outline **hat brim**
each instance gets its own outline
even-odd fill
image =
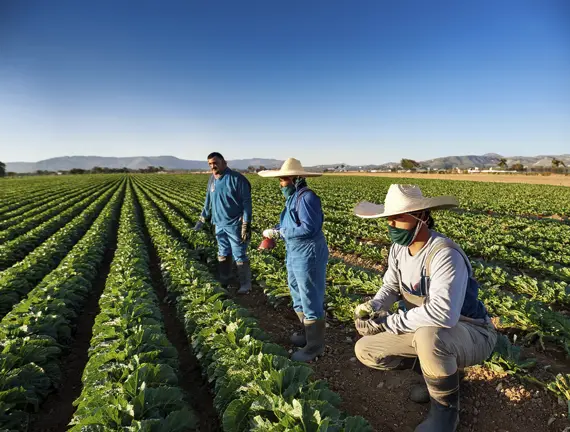
[[[458,206],[459,204],[456,198],[443,196],[444,197],[424,198],[405,208],[401,208],[394,211],[386,211],[385,204],[376,204],[365,201],[361,202],[355,207],[354,212],[355,215],[362,218],[382,218],[425,210],[447,210]]]
[[[262,177],[270,178],[283,177],[315,177],[322,176],[322,173],[318,173],[302,171],[293,171],[271,170],[265,170],[257,173]]]

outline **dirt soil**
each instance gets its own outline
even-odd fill
[[[404,178],[432,179],[443,180],[456,180],[486,182],[517,183],[536,184],[562,186],[570,186],[570,176],[555,174],[549,176],[516,174],[487,174],[483,173],[475,174],[430,174],[408,173],[371,173],[349,172],[347,173],[329,173],[325,175],[352,176],[372,176],[381,177]]]
[[[104,288],[116,248],[117,237],[116,228],[112,235],[112,243],[107,250],[97,278],[92,287],[92,291],[82,312],[79,316],[72,346],[68,355],[61,362],[62,378],[60,387],[55,393],[51,394],[41,406],[40,411],[34,419],[29,429],[30,431],[45,432],[62,432],[66,430],[75,410],[73,403],[80,395],[82,390],[82,374],[88,359],[88,351],[91,342],[93,325],[96,317],[100,311],[98,302]]]
[[[160,268],[160,262],[155,248],[151,241],[146,226],[142,224],[150,259],[150,267],[152,282],[159,300],[159,304],[164,321],[167,338],[176,349],[179,356],[179,386],[187,393],[188,401],[198,417],[199,432],[218,432],[222,431],[218,415],[213,406],[213,398],[208,384],[202,375],[200,366],[189,345],[183,325],[178,318],[175,305],[165,301],[167,291],[164,285]],[[137,201],[137,210],[142,217],[142,211]]]
[[[375,431],[413,431],[427,413],[428,406],[415,404],[407,399],[410,385],[420,382],[420,376],[411,371],[380,371],[367,368],[356,359],[353,348],[358,336],[353,328],[328,318],[325,354],[311,365],[315,372],[315,378],[326,380],[332,389],[342,397],[341,409],[351,415],[361,415],[369,421]],[[538,431],[561,431],[570,426],[566,412],[566,402],[561,404],[545,390],[521,383],[515,378],[502,374],[494,373],[484,368],[474,367],[466,370],[461,386],[461,421],[459,431],[533,432]],[[254,287],[253,292],[246,296],[237,296],[233,299],[248,310],[259,320],[261,328],[269,334],[274,342],[292,349],[289,339],[290,334],[301,329],[300,323],[291,309],[283,307],[272,309],[260,287]]]

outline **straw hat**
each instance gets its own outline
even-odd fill
[[[385,204],[376,204],[364,201],[359,203],[354,210],[354,214],[362,218],[379,218],[414,212],[424,210],[441,210],[459,206],[456,198],[449,196],[443,196],[430,198],[424,197],[419,187],[415,185],[392,184],[389,189],[386,196]]]
[[[279,170],[266,170],[258,172],[259,175],[263,177],[314,177],[321,176],[323,173],[307,172],[302,166],[300,161],[294,158],[288,158],[283,164]]]

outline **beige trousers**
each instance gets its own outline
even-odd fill
[[[496,330],[491,325],[485,326],[480,326],[460,320],[457,325],[451,328],[423,327],[412,333],[398,335],[386,332],[364,337],[356,342],[355,351],[357,358],[365,365],[372,368],[387,370],[397,368],[404,357],[419,357],[423,374],[432,377],[444,377],[452,375],[459,369],[481,363],[489,357],[495,345],[497,338]]]

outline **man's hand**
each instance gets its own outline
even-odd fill
[[[386,331],[386,326],[385,326],[389,313],[385,311],[379,311],[374,313],[374,316],[369,319],[361,319],[359,318],[355,319],[355,325],[356,329],[360,335],[365,336],[369,336],[377,334]]]
[[[194,228],[195,231],[200,231],[202,229],[205,222],[205,220],[201,215],[197,222]]]
[[[246,243],[250,241],[251,237],[251,222],[243,222],[242,225],[241,233],[241,237],[242,243]]]

